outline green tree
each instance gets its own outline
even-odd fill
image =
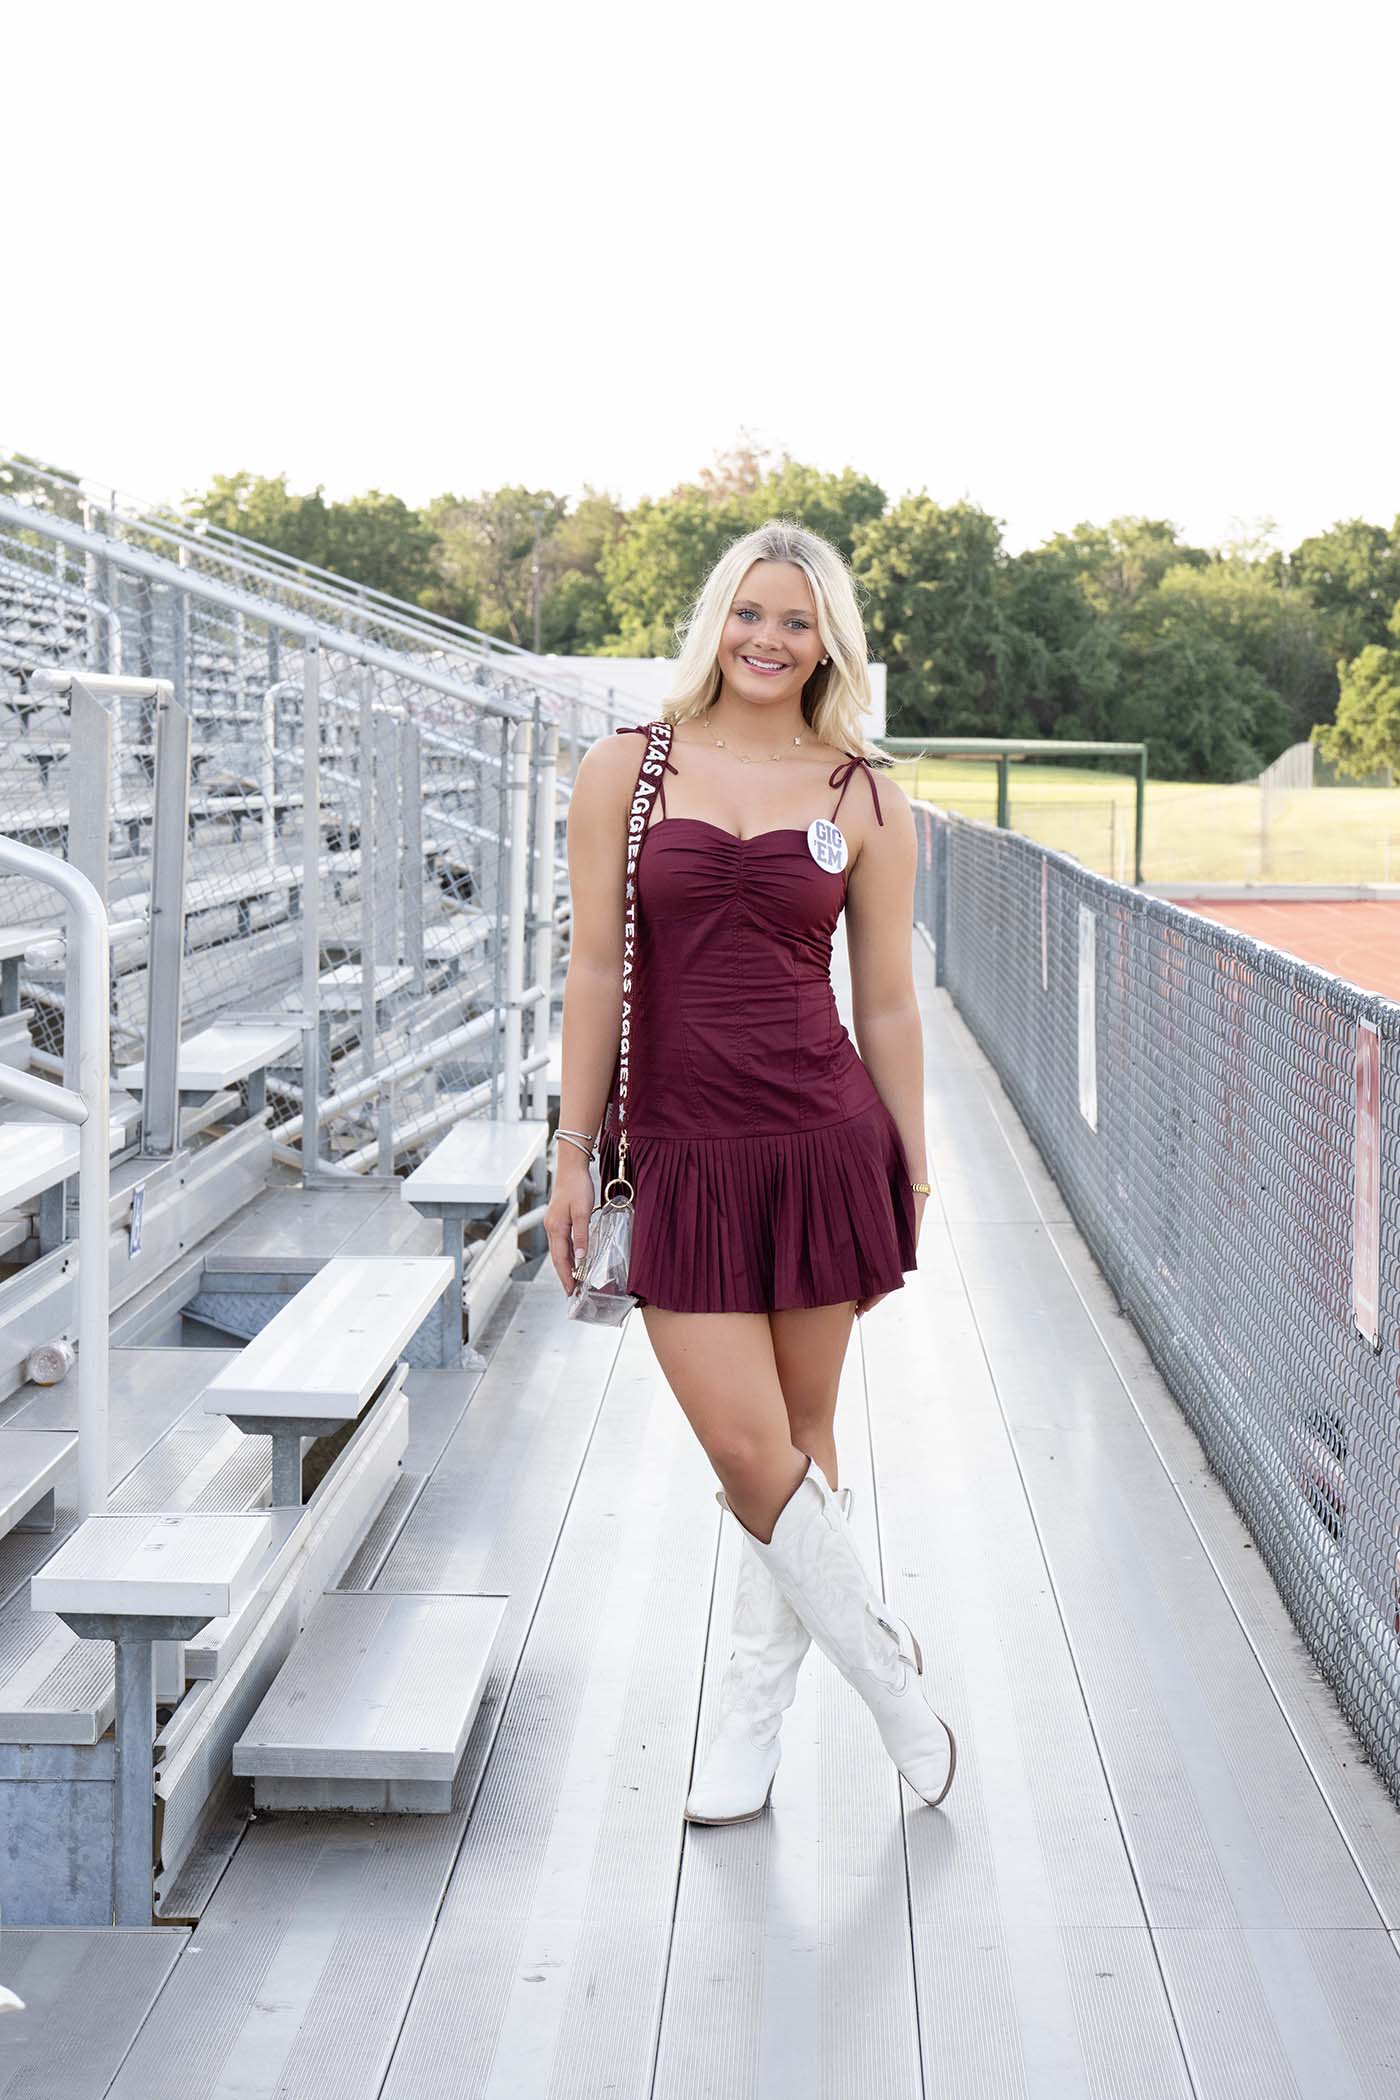
[[[591,654],[599,651],[613,627],[613,615],[602,571],[603,553],[626,528],[626,514],[610,494],[588,487],[575,508],[557,522],[544,551],[545,593],[542,618],[542,648],[561,654]]]
[[[688,610],[714,561],[735,538],[774,517],[789,518],[825,536],[851,560],[863,528],[882,513],[886,498],[874,482],[850,469],[831,475],[782,455],[770,467],[752,444],[745,440],[663,498],[643,500],[626,518],[618,535],[610,542],[599,568],[616,624],[603,649],[618,655],[674,654],[677,624]]]
[[[860,529],[852,568],[868,599],[865,616],[872,654],[887,664],[889,732],[902,735],[1016,734],[1025,722],[1011,682],[1016,653],[1000,579],[1005,560],[999,521],[969,502],[940,507],[925,491],[907,497]]]
[[[728,544],[752,525],[747,497],[730,494],[713,498],[702,488],[690,485],[659,501],[644,498],[628,515],[625,528],[603,551],[600,568],[615,626],[600,654],[673,656],[676,652],[676,626],[690,606],[705,576]]]
[[[1350,662],[1340,667],[1340,694],[1334,723],[1315,725],[1311,735],[1324,757],[1341,773],[1360,778],[1387,766],[1400,772],[1400,649],[1370,643]],[[1400,612],[1391,627],[1400,639]]]
[[[1085,587],[1080,556],[1075,550],[1053,542],[1010,559],[1002,579],[1013,653],[1010,677],[1028,725],[1025,734],[1106,741],[1117,735],[1115,712],[1123,678],[1123,654],[1116,622],[1095,608]]]
[[[436,576],[425,600],[436,610],[528,649],[533,647],[536,540],[538,536],[542,617],[541,646],[545,647],[543,613],[550,581],[562,568],[553,541],[567,512],[567,499],[554,493],[511,485],[470,498],[445,495],[428,504],[424,516],[437,537]]]
[[[1267,562],[1218,558],[1201,565],[1180,564],[1167,570],[1157,587],[1161,601],[1193,605],[1201,626],[1213,632],[1238,664],[1252,668],[1282,702],[1277,748],[1264,751],[1264,763],[1307,733],[1315,721],[1330,716],[1336,703],[1337,682],[1323,621],[1306,588],[1278,588]]]
[[[1400,598],[1400,518],[1390,531],[1359,519],[1336,522],[1327,531],[1303,540],[1288,560],[1289,575],[1306,589],[1322,615],[1332,657],[1356,658],[1368,645],[1387,646],[1391,616]]]
[[[1042,551],[1060,554],[1077,568],[1086,598],[1095,610],[1105,615],[1121,613],[1146,591],[1156,588],[1168,570],[1179,566],[1204,567],[1211,561],[1207,551],[1183,545],[1176,527],[1168,521],[1122,515],[1103,527],[1081,522],[1072,532],[1053,535]]]
[[[1232,782],[1253,776],[1289,742],[1289,717],[1283,702],[1261,674],[1243,658],[1211,597],[1174,584],[1169,570],[1157,589],[1143,592],[1119,623],[1123,652],[1123,683],[1116,711],[1116,737],[1149,741],[1151,770],[1156,777]]]
[[[216,477],[208,490],[185,497],[184,513],[274,548],[301,563],[322,567],[355,582],[415,604],[432,582],[436,536],[429,525],[397,497],[373,490],[344,502],[326,502],[321,484],[307,495],[289,492],[285,474],[269,477],[243,473]]]
[[[51,517],[59,517],[73,523],[82,523],[82,500],[77,492],[64,484],[79,478],[69,469],[61,467],[51,470],[31,456],[16,452],[0,456],[0,493],[16,501],[24,501]]]
[[[784,457],[778,466],[758,483],[751,500],[751,522],[755,527],[771,516],[793,519],[831,541],[851,561],[862,530],[883,515],[888,498],[876,482],[848,467],[837,476]]]

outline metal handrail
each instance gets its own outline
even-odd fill
[[[108,990],[109,975],[108,918],[97,889],[79,870],[53,856],[0,834],[0,871],[27,878],[60,892],[69,909],[67,985],[70,1016],[75,1004],[78,1017],[77,1089],[72,1090],[0,1064],[0,1095],[52,1114],[79,1127],[78,1339],[78,1520],[106,1510],[108,1498],[108,1395],[110,1112]]]
[[[542,667],[543,659],[530,649],[387,593],[208,521],[192,521],[172,513],[152,512],[136,500],[112,490],[110,501],[72,477],[25,456],[25,468],[78,498],[89,508],[175,548],[177,563],[188,553],[220,555],[254,581],[300,591],[306,599],[318,599],[342,613],[372,619],[410,641],[431,646],[495,669],[510,670],[560,704],[575,697]],[[614,689],[577,671],[570,671],[584,705],[597,707],[610,717]],[[46,532],[54,514],[39,512]],[[0,449],[0,460],[20,458],[18,454]],[[500,660],[516,659],[514,666]]]
[[[464,680],[444,675],[411,657],[381,647],[360,636],[339,632],[323,619],[308,616],[222,584],[202,574],[195,578],[164,556],[156,556],[31,509],[0,494],[0,523],[39,533],[79,551],[111,559],[128,572],[179,589],[195,589],[200,598],[260,621],[271,622],[284,634],[305,642],[315,640],[360,663],[410,678],[417,684],[476,711],[514,719],[529,719],[529,708],[514,700],[472,689]],[[538,684],[509,671],[503,677],[514,684]]]

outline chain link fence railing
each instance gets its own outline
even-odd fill
[[[1121,1304],[1132,1318],[1264,1555],[1293,1619],[1388,1788],[1400,1800],[1400,1466],[1397,1462],[1397,1338],[1400,1334],[1400,1102],[1395,1085],[1400,1007],[1142,890],[1118,884],[1016,833],[920,804],[916,918],[934,945],[937,975],[1000,1077]]]
[[[310,1144],[303,1059],[291,1058],[267,1075],[270,1116],[283,1155],[327,1170],[408,1167],[463,1113],[545,1114],[551,983],[532,984],[531,961],[552,974],[567,916],[557,900],[563,851],[556,810],[556,768],[570,770],[556,713],[568,715],[579,752],[601,726],[575,695],[559,705],[519,673],[459,676],[428,661],[259,600],[188,561],[99,536],[62,513],[0,498],[0,830],[60,855],[70,854],[73,809],[89,811],[86,849],[103,881],[111,919],[113,1066],[145,1060],[152,922],[158,835],[182,860],[183,942],[179,1013],[162,1019],[183,1039],[210,1022],[284,1017],[319,1043]],[[63,948],[50,897],[9,881],[0,886],[0,930],[33,932],[16,963],[38,1064],[62,1064]],[[180,727],[178,755],[163,757],[154,700],[106,694],[101,756],[76,740],[68,701],[40,689],[42,667],[171,680]],[[527,791],[531,777],[548,779],[548,798]]]
[[[620,722],[640,720],[645,712],[636,701],[611,689],[603,666],[594,680],[570,670],[553,682],[537,657],[523,648],[168,507],[156,507],[80,479],[33,457],[0,448],[0,498],[17,491],[32,513],[79,525],[102,539],[174,562],[192,578],[255,597],[260,603],[419,662],[422,668],[474,687],[481,705],[538,710],[559,728],[562,778],[570,779],[583,748]]]

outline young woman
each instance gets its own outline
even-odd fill
[[[879,787],[859,724],[870,703],[866,641],[851,574],[840,552],[810,530],[776,519],[732,543],[715,565],[685,623],[666,720],[673,738],[635,861],[636,946],[626,1125],[635,1210],[629,1284],[662,1370],[709,1457],[743,1537],[720,1726],[690,1790],[685,1815],[695,1822],[739,1822],[765,1809],[780,1755],[778,1732],[812,1638],[871,1707],[894,1763],[924,1800],[939,1802],[953,1780],[955,1741],[926,1696],[920,1647],[907,1623],[888,1611],[857,1553],[847,1522],[850,1489],[838,1491],[833,1411],[852,1324],[914,1270],[926,1183],[921,1026],[911,964],[916,833],[907,797],[888,777]],[[590,1163],[599,1133],[600,1187],[615,1174],[626,841],[649,731],[600,738],[579,764],[567,823],[573,935],[563,1014],[561,1115],[545,1232],[562,1286],[571,1292],[595,1199]],[[830,979],[831,935],[845,910],[858,1052],[840,1022]]]

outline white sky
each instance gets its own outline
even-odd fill
[[[516,481],[578,495],[590,481],[629,503],[691,477],[742,432],[821,468],[864,470],[888,491],[971,498],[1005,519],[1011,547],[1123,511],[1165,516],[1207,545],[1273,517],[1284,546],[1342,516],[1400,513],[1394,101],[1400,22],[1393,0],[1176,0],[1173,6],[1070,0],[773,5],[771,0],[463,6],[138,1],[124,9],[78,3],[6,12],[6,322],[0,344],[0,441],[157,500],[244,467],[343,497],[375,485],[415,502]]]

